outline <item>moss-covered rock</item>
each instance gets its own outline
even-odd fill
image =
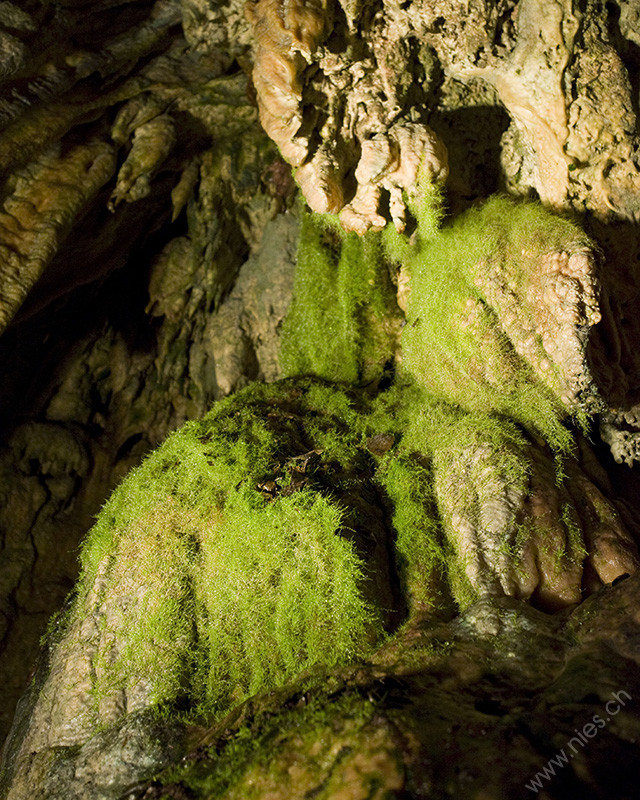
[[[513,420],[557,449],[570,449],[569,436],[560,423],[568,414],[589,414],[598,408],[599,396],[587,362],[587,344],[591,328],[599,321],[596,250],[578,227],[532,203],[516,203],[505,198],[495,198],[448,223],[436,236],[420,237],[405,259],[411,290],[402,342],[404,368],[433,396],[473,413],[492,413]]]
[[[314,375],[332,381],[352,385],[365,385],[381,379],[396,357],[403,318],[396,301],[395,277],[385,256],[381,238],[373,233],[360,237],[354,233],[345,233],[335,218],[306,213],[302,222],[294,288],[294,298],[282,328],[281,361],[285,375]]]
[[[199,741],[182,762],[136,790],[134,800],[270,798],[284,800],[312,797],[331,799],[405,797],[444,800],[452,797],[497,799],[541,796],[549,800],[579,797],[609,800],[635,797],[639,732],[638,629],[633,620],[640,592],[637,577],[601,591],[570,614],[547,615],[511,599],[478,602],[454,620],[433,625],[411,624],[359,669],[335,671],[328,686],[317,685],[306,691],[296,684],[270,696],[253,699],[219,725],[199,732]]]
[[[369,232],[360,240],[341,231],[330,217],[307,217],[301,235],[293,304],[283,326],[282,360],[288,374],[316,373],[339,383],[382,385],[383,368],[398,375],[393,391],[380,394],[369,422],[373,435],[391,435],[398,446],[380,467],[377,478],[392,500],[398,570],[410,608],[431,610],[452,593],[462,607],[485,594],[530,598],[547,609],[577,602],[593,583],[583,568],[597,549],[608,551],[616,574],[636,570],[637,552],[622,524],[608,512],[603,514],[581,482],[564,478],[577,453],[574,425],[587,429],[589,416],[603,404],[588,361],[590,331],[599,320],[598,251],[575,224],[536,205],[497,197],[442,225],[443,207],[440,187],[423,179],[406,199],[415,218],[412,236],[399,235],[392,225],[379,233]],[[387,335],[397,327],[399,305],[407,311],[399,341]],[[610,571],[599,558],[596,581],[610,579]],[[600,544],[593,547],[593,519]]]
[[[50,780],[49,759],[54,750],[70,758],[97,730],[118,727],[129,717],[155,707],[157,714],[218,717],[251,695],[275,688],[312,666],[325,669],[363,656],[381,642],[405,612],[392,572],[392,539],[385,506],[374,479],[375,457],[368,447],[360,400],[317,380],[304,379],[271,385],[256,384],[217,404],[209,414],[177,431],[120,485],[102,511],[83,548],[81,577],[72,603],[51,634],[55,643],[22,743],[11,745],[27,785]]]
[[[108,501],[83,547],[83,569],[70,619],[97,612],[103,631],[93,659],[97,700],[119,690],[136,693],[140,688],[156,705],[187,695],[191,704],[217,714],[248,695],[278,684],[313,663],[327,665],[361,654],[383,634],[384,620],[393,609],[388,573],[385,519],[365,506],[375,507],[372,458],[362,445],[356,411],[346,394],[316,382],[291,382],[271,386],[255,385],[216,405],[207,416],[180,429],[127,478]]]
[[[576,461],[575,435],[568,425],[571,413],[584,423],[594,401],[584,349],[589,326],[597,316],[588,242],[574,226],[535,207],[496,200],[438,233],[436,224],[441,212],[435,188],[412,198],[416,228],[410,241],[391,231],[359,238],[341,233],[331,221],[306,217],[301,232],[293,304],[284,323],[282,361],[291,378],[270,385],[253,384],[215,405],[208,414],[176,431],[124,481],[104,507],[82,550],[82,574],[72,603],[58,626],[50,661],[27,726],[10,744],[18,774],[10,800],[25,799],[24,786],[50,784],[61,760],[77,761],[95,730],[125,730],[127,721],[152,709],[171,720],[219,720],[248,699],[295,681],[309,686],[340,666],[367,658],[400,628],[399,642],[426,617],[440,619],[488,598],[526,599],[548,611],[570,606],[605,582],[638,568],[634,544],[615,512]],[[381,729],[357,708],[335,741],[359,754],[349,768],[357,772],[364,752],[386,752],[385,777],[403,772]],[[396,351],[401,319],[395,291],[405,271],[410,291],[401,355]],[[162,752],[153,762],[132,764],[132,777],[143,779],[164,764]],[[325,734],[319,718],[302,749]],[[378,780],[373,766],[361,790]],[[305,772],[303,785],[317,780]]]

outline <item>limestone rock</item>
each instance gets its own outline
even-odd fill
[[[248,379],[277,380],[282,374],[279,359],[280,342],[279,331],[291,303],[298,229],[298,219],[292,214],[279,216],[273,224],[265,229],[259,248],[244,264],[233,290],[216,315],[209,320],[204,332],[204,338],[213,354],[213,364],[218,396],[223,396],[242,387]]]
[[[252,323],[242,319],[237,300],[222,308],[235,280],[275,216],[290,206],[291,192],[268,177],[282,163],[259,128],[247,91],[247,78],[233,59],[248,49],[248,28],[240,9],[233,25],[245,31],[245,45],[238,42],[232,55],[213,43],[192,51],[182,35],[179,3],[141,4],[94,4],[91,9],[0,3],[0,28],[22,44],[25,63],[0,90],[0,164],[4,177],[0,223],[0,328],[6,327],[0,349],[3,370],[1,472],[3,569],[0,581],[2,697],[0,701],[0,737],[6,733],[50,614],[61,605],[77,577],[77,546],[110,490],[144,454],[187,418],[201,415],[213,400],[262,373],[278,378],[275,350],[278,322],[287,306],[295,223],[285,226],[291,245],[259,280],[251,279],[243,290],[243,302],[256,307]],[[256,320],[263,290],[271,279],[274,316],[268,320]],[[239,362],[226,359],[224,338],[250,342]],[[206,23],[191,17],[189,36],[203,39]],[[262,271],[254,259],[254,278]]]
[[[588,350],[601,319],[599,269],[600,253],[578,228],[532,204],[514,204],[498,197],[463,214],[430,244],[428,240],[406,257],[412,288],[405,295],[408,322],[403,334],[403,363],[417,381],[435,395],[469,410],[501,412],[530,427],[543,423],[542,407],[548,402],[561,404],[551,415],[574,413],[592,414],[606,407]],[[433,323],[445,310],[449,321],[446,333],[441,324]],[[536,411],[525,409],[529,400],[536,405]],[[536,401],[531,394],[541,391]]]
[[[408,90],[406,72],[417,68],[410,59],[415,55],[415,42],[404,40],[382,14],[361,25],[360,10],[351,4],[344,9],[323,3],[286,6],[272,0],[260,0],[248,10],[257,41],[253,78],[259,103],[261,123],[288,162],[296,168],[295,177],[312,210],[321,213],[339,213],[346,229],[363,233],[370,228],[381,229],[390,217],[400,231],[405,226],[405,205],[402,194],[415,184],[420,169],[425,179],[443,180],[448,170],[446,148],[422,117],[417,100]],[[355,187],[349,186],[350,172],[355,177]],[[388,192],[386,212],[381,197]]]
[[[609,446],[616,463],[624,463],[631,467],[640,461],[640,409],[637,405],[627,410],[619,410],[611,409],[601,416],[600,432],[603,439]]]
[[[615,508],[575,462],[566,465],[567,477],[560,482],[552,459],[533,445],[525,453],[512,453],[510,458],[530,463],[527,477],[514,480],[515,465],[505,458],[506,441],[500,449],[487,439],[476,446],[436,453],[434,468],[435,491],[447,536],[451,539],[471,587],[477,595],[505,596],[530,600],[538,607],[550,611],[576,604],[597,587],[637,572],[640,562],[637,547]]]
[[[4,329],[24,301],[28,293],[49,264],[70,228],[114,172],[115,162],[113,150],[103,142],[96,141],[79,146],[63,156],[54,150],[29,167],[15,173],[9,180],[10,191],[0,214],[0,278],[2,282],[2,296],[0,300],[0,329]]]
[[[24,689],[26,677],[24,663],[32,659],[53,604],[61,605],[77,574],[76,549],[105,495],[148,450],[187,418],[201,415],[210,403],[258,376],[272,381],[280,376],[277,358],[279,327],[291,297],[297,217],[284,214],[262,230],[263,246],[242,266],[236,289],[213,315],[201,311],[209,306],[201,267],[193,258],[193,242],[186,237],[173,239],[152,265],[148,291],[136,300],[141,318],[157,324],[157,337],[150,353],[132,344],[128,334],[111,327],[73,339],[74,354],[47,396],[43,422],[24,422],[8,440],[0,458],[1,525],[4,531],[4,566],[0,589],[6,647],[0,658],[6,681],[3,687],[3,727],[8,727],[13,706]],[[198,282],[201,292],[194,295],[190,286]],[[70,325],[69,336],[77,335],[77,329]]]
[[[147,196],[151,190],[149,182],[152,175],[166,159],[175,143],[176,136],[174,124],[170,116],[160,114],[136,127],[130,153],[119,171],[115,188],[110,201],[110,208],[114,209],[117,204],[123,200],[134,202]]]

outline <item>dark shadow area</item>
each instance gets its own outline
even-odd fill
[[[636,540],[640,545],[640,464],[636,464],[632,467],[625,464],[619,464],[614,460],[609,447],[601,438],[596,424],[591,436],[591,445],[598,462],[605,472],[609,480],[608,485],[601,485],[601,482],[596,480],[601,490],[618,509],[625,524]]]
[[[622,60],[628,76],[631,87],[630,97],[633,105],[633,112],[636,120],[640,119],[640,48],[637,43],[626,37],[625,32],[638,36],[637,28],[633,31],[627,30],[623,31],[621,24],[621,3],[610,0],[606,4],[608,32],[614,45]],[[628,28],[632,20],[634,10],[634,3],[625,4],[628,15],[625,27]]]
[[[637,313],[640,302],[640,226],[632,222],[614,221],[606,224],[585,215],[579,222],[600,247],[604,257],[600,277],[602,291],[601,300],[602,319],[592,332],[587,349],[587,358],[597,384],[607,405],[612,408],[625,410],[640,402],[640,318]]]
[[[156,200],[126,205],[114,215],[105,209],[105,192],[97,198],[93,210],[74,231],[50,266],[35,286],[12,323],[0,339],[0,361],[3,373],[3,391],[0,397],[0,436],[3,440],[18,423],[41,414],[68,362],[74,358],[78,346],[89,336],[99,337],[105,325],[110,324],[123,333],[134,349],[149,349],[154,339],[153,328],[139,324],[145,321],[144,309],[148,301],[148,270],[153,259],[167,242],[180,232],[180,227],[168,225],[167,193],[160,186]]]
[[[500,141],[510,122],[509,115],[500,105],[471,107],[449,110],[440,107],[430,116],[429,123],[447,145],[450,172],[447,184],[447,195],[450,213],[459,214],[479,199],[484,199],[499,191],[501,184]]]

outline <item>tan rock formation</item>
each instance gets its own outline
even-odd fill
[[[414,187],[420,169],[425,179],[443,180],[447,173],[447,154],[443,143],[421,118],[420,108],[407,102],[404,70],[410,71],[411,50],[379,14],[370,29],[360,25],[359,12],[350,6],[280,4],[271,0],[261,0],[248,8],[257,41],[253,74],[263,127],[276,143],[285,159],[295,168],[295,177],[311,209],[320,213],[340,213],[344,227],[362,234],[370,228],[382,229],[390,217],[400,231],[405,229],[405,206],[402,193]]]

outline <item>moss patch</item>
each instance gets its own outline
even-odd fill
[[[276,686],[312,664],[332,665],[361,655],[384,636],[383,620],[390,601],[367,572],[381,570],[371,532],[358,528],[357,501],[371,475],[371,456],[361,447],[355,411],[347,395],[311,381],[270,386],[255,385],[218,404],[204,419],[184,425],[125,480],[104,508],[83,549],[83,571],[73,614],[86,614],[89,604],[97,602],[102,629],[94,665],[96,694],[101,697],[117,689],[150,685],[154,703],[172,702],[185,695],[190,707],[217,715],[252,694]]]
[[[311,374],[329,380],[354,385],[363,385],[380,378],[387,363],[394,358],[400,331],[401,315],[396,303],[394,287],[380,237],[371,233],[361,237],[353,233],[346,234],[335,220],[330,217],[308,214],[303,215],[298,253],[293,302],[283,325],[282,334],[281,362],[285,375]]]
[[[243,727],[221,747],[202,748],[197,758],[162,774],[163,787],[156,796],[169,797],[181,790],[190,796],[213,799],[220,797],[259,798],[278,787],[283,795],[300,796],[299,791],[317,787],[312,796],[322,798],[335,796],[334,792],[344,787],[332,785],[331,777],[334,770],[354,746],[366,747],[368,738],[376,734],[372,721],[377,708],[356,692],[345,692],[330,702],[325,692],[315,692],[309,703],[305,702],[306,693],[298,693],[299,707],[290,702],[283,713],[258,715],[253,722]],[[343,748],[335,748],[335,738],[342,740]],[[279,764],[275,754],[284,756]]]
[[[420,238],[406,260],[411,282],[411,294],[402,341],[403,363],[405,369],[434,399],[452,404],[474,414],[496,414],[518,423],[531,433],[540,436],[556,450],[570,451],[573,439],[561,422],[568,415],[559,398],[535,376],[532,369],[516,352],[492,309],[476,286],[481,271],[491,269],[489,265],[499,263],[514,295],[524,296],[525,266],[545,253],[566,248],[569,243],[587,246],[588,238],[568,221],[551,214],[535,203],[515,203],[506,198],[495,198],[463,215],[424,242]],[[526,315],[527,309],[520,307],[519,313]]]
[[[462,607],[477,599],[465,572],[450,509],[476,507],[484,491],[478,480],[498,481],[505,494],[526,496],[530,473],[530,437],[547,444],[556,455],[557,481],[562,482],[562,462],[573,454],[574,441],[552,363],[547,381],[516,350],[482,288],[485,273],[492,275],[510,300],[526,299],[531,272],[547,254],[589,247],[590,241],[576,226],[533,203],[518,203],[498,196],[441,226],[443,205],[439,187],[424,183],[407,200],[416,224],[410,236],[398,234],[393,226],[353,241],[325,218],[307,217],[301,242],[294,301],[283,335],[283,361],[290,375],[314,373],[341,383],[363,383],[363,341],[373,340],[362,311],[367,305],[380,321],[394,306],[387,275],[407,273],[412,288],[401,340],[401,356],[395,389],[379,396],[367,413],[368,432],[392,434],[395,444],[392,452],[382,458],[375,478],[389,499],[394,530],[396,566],[405,596],[413,610],[429,608],[447,585]],[[439,480],[436,498],[433,474],[447,475],[464,453],[475,450],[490,453],[490,470],[477,469],[467,482]],[[533,311],[521,302],[516,308],[519,330],[534,331]],[[527,536],[503,544],[517,567]],[[376,340],[378,369],[391,349]],[[539,336],[534,345],[536,361],[547,359]]]
[[[93,670],[97,698],[123,688],[133,692],[146,685],[155,704],[184,702],[188,708],[217,717],[251,695],[279,686],[313,665],[331,666],[364,655],[383,640],[392,615],[396,624],[405,609],[417,615],[455,598],[462,608],[476,599],[459,549],[446,491],[456,491],[456,504],[471,507],[481,493],[482,470],[465,481],[434,483],[434,474],[446,475],[465,448],[486,448],[500,485],[526,495],[530,465],[527,434],[543,438],[559,454],[570,454],[572,441],[561,402],[517,354],[475,285],[476,272],[488,260],[557,248],[579,235],[574,227],[536,207],[495,199],[437,233],[441,204],[433,186],[412,204],[418,226],[410,241],[389,230],[361,238],[341,232],[331,221],[307,215],[303,223],[293,305],[283,327],[282,363],[292,378],[275,385],[254,385],[217,404],[208,415],[176,432],[119,487],[103,510],[83,549],[83,574],[73,613],[83,615],[97,609],[102,628]],[[379,381],[397,346],[400,319],[392,276],[397,258],[411,274],[411,298],[402,338],[403,362],[394,386],[386,392],[352,388]],[[523,543],[517,538],[504,544],[506,554],[517,560]],[[521,281],[523,268],[516,256],[508,268],[511,281]],[[391,585],[398,578],[400,600]]]

